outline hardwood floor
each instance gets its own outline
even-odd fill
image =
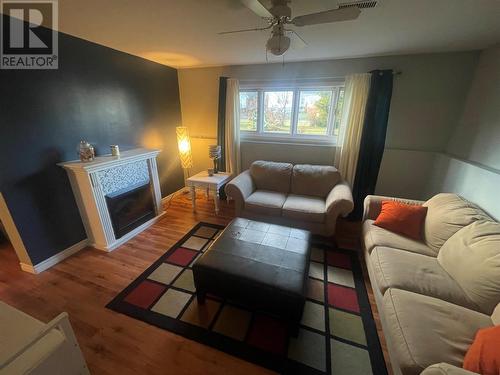
[[[156,224],[111,253],[107,253],[91,248],[85,249],[39,275],[31,275],[20,270],[17,257],[8,243],[0,244],[0,299],[5,302],[47,323],[63,310],[67,312],[88,365],[92,374],[232,374],[272,374],[273,372],[161,329],[107,309],[104,306],[199,221],[225,225],[235,216],[232,205],[222,201],[219,217],[214,215],[212,201],[207,202],[203,194],[199,193],[197,203],[197,213],[192,212],[190,199],[187,195],[179,194],[169,203],[164,217]],[[340,246],[357,248],[358,224],[342,222],[337,232],[346,234],[338,238]],[[369,295],[374,308],[373,295]]]

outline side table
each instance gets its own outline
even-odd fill
[[[230,180],[232,176],[231,173],[222,172],[209,176],[207,171],[203,171],[187,179],[187,186],[189,186],[191,191],[192,203],[193,211],[196,211],[196,188],[201,188],[205,189],[208,193],[213,192],[216,216],[219,211],[219,189]]]

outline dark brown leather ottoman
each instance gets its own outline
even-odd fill
[[[194,280],[199,303],[204,303],[206,293],[211,293],[256,309],[275,314],[287,320],[296,334],[301,319],[305,301],[305,290],[309,264],[311,234],[308,231],[238,218],[231,222],[211,246],[193,265]]]

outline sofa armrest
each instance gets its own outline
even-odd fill
[[[380,213],[382,205],[382,201],[389,200],[412,205],[422,205],[425,201],[414,200],[402,198],[394,197],[380,196],[372,195],[368,195],[364,201],[364,207],[363,222],[368,219],[375,220]]]
[[[455,366],[445,363],[440,363],[429,366],[420,374],[422,375],[478,375],[474,372],[472,372],[459,367]]]
[[[255,191],[255,185],[248,169],[230,181],[225,187],[225,194],[235,201],[237,213],[241,212],[239,210],[243,209],[245,200]]]
[[[346,181],[342,181],[334,186],[328,195],[326,199],[326,211],[328,216],[335,215],[335,220],[338,215],[346,216],[354,209],[354,204],[351,189],[349,185]]]

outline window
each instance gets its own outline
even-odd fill
[[[293,91],[266,91],[264,94],[264,114],[263,131],[270,133],[280,133],[289,134],[291,130],[293,97]]]
[[[245,131],[257,131],[258,102],[258,91],[241,91],[240,94],[240,130]]]
[[[305,86],[277,88],[241,88],[240,93],[240,128],[242,137],[247,139],[266,140],[279,140],[297,142],[323,142],[334,143],[339,132],[344,94],[344,87],[340,84],[327,86]]]
[[[328,135],[328,127],[332,95],[332,91],[321,90],[323,91],[316,90],[312,91],[300,91],[298,113],[297,134],[320,135]]]

